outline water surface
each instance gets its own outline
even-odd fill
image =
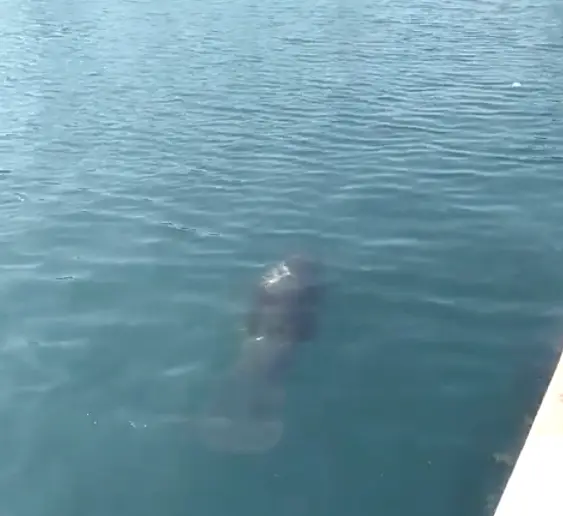
[[[469,515],[489,514],[510,467],[497,458],[514,457],[554,362],[563,289],[562,246],[563,86],[563,12],[554,0],[299,1],[101,0],[80,3],[58,0],[4,0],[0,5],[0,440],[0,514],[9,516],[200,515]],[[192,415],[199,410],[212,382],[236,351],[251,286],[265,266],[298,247],[322,256],[331,283],[317,339],[304,349],[288,383],[288,413],[283,441],[268,455],[232,457],[206,451],[182,425],[161,425],[161,415]]]

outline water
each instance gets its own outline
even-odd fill
[[[511,466],[498,458],[514,458],[557,355],[563,285],[562,119],[563,11],[554,0],[297,1],[107,0],[3,0],[0,4],[0,268],[0,516],[197,515],[480,515],[490,514]],[[211,453],[191,438],[185,424],[162,423],[165,416],[192,416],[237,346],[251,286],[265,265],[300,247],[321,255],[331,284],[316,341],[304,349],[288,383],[288,412],[283,442],[269,454],[239,458]]]

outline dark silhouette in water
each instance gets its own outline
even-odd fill
[[[266,451],[275,446],[281,438],[283,431],[282,411],[285,397],[283,381],[300,344],[313,338],[316,328],[317,312],[321,291],[318,262],[305,255],[293,255],[267,270],[256,290],[247,321],[247,335],[237,360],[220,384],[199,424],[200,438],[211,448],[223,451],[243,453]]]

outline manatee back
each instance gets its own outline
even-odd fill
[[[277,264],[266,271],[255,291],[253,302],[248,318],[248,334],[253,337],[265,337],[289,340],[293,342],[299,342],[312,339],[315,333],[318,307],[322,293],[319,278],[319,266],[315,260],[303,255],[293,255],[286,260]]]

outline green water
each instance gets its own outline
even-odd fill
[[[0,12],[0,516],[242,515],[246,516],[489,515],[511,468],[498,457],[514,458],[557,356],[563,286],[562,166],[563,162],[563,11],[554,0],[295,1],[110,0],[2,0]],[[263,267],[299,247],[321,256],[329,283],[317,338],[302,350],[289,379],[284,439],[271,453],[240,457],[210,452],[194,439],[186,425],[164,422],[167,416],[192,418],[239,343],[249,294]]]

